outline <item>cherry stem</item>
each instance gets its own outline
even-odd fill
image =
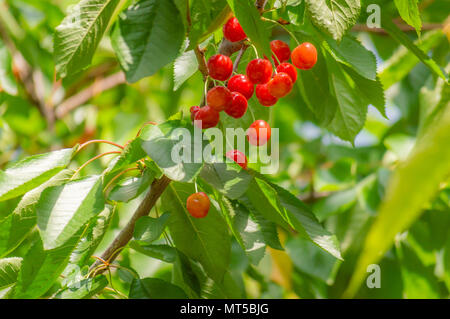
[[[140,128],[137,134],[136,133],[136,137],[139,137],[141,133],[145,126],[146,127],[148,125],[159,125],[156,122],[152,121],[147,121],[149,122],[145,122]]]
[[[86,142],[82,144],[78,147],[77,152],[81,151],[83,149],[88,146],[92,144],[101,143],[109,144],[115,146],[119,148],[124,149],[124,146],[118,144],[107,140],[92,140],[87,142]]]
[[[263,20],[266,21],[270,22],[277,25],[281,27],[296,41],[297,45],[300,45],[300,43],[296,36],[293,33],[293,32],[288,29],[285,25],[281,24],[274,20],[262,17]]]
[[[80,167],[77,169],[71,179],[72,179],[84,168],[89,164],[98,159],[104,156],[112,154],[121,154],[121,152],[119,151],[109,151],[111,152],[106,152],[98,155],[92,158],[86,162]]]

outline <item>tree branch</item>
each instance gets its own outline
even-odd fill
[[[94,81],[94,83],[87,88],[78,93],[64,101],[57,107],[55,112],[56,118],[60,119],[76,108],[82,105],[91,99],[104,91],[108,90],[117,86],[125,83],[126,81],[124,73],[121,71],[107,77],[103,79],[98,79]]]
[[[149,191],[127,224],[102,255],[101,258],[109,263],[115,260],[122,248],[126,246],[133,236],[135,225],[138,219],[149,214],[159,198],[165,190],[171,181],[168,177],[165,176],[153,182]],[[92,272],[97,266],[101,266],[102,262],[98,260],[91,266]],[[94,272],[93,276],[103,273],[107,268],[100,268]]]

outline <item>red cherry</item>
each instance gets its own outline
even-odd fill
[[[278,99],[269,93],[268,89],[267,84],[261,84],[256,86],[256,96],[258,100],[263,106],[267,106],[267,107],[275,105],[277,103]]]
[[[276,69],[278,73],[282,73],[281,72],[285,73],[289,75],[292,81],[292,83],[295,83],[297,79],[297,71],[295,67],[292,64],[288,63],[282,63]]]
[[[205,129],[213,127],[215,127],[218,123],[220,119],[220,115],[218,111],[207,105],[205,106],[200,108],[195,114],[194,119],[194,123],[198,128]]]
[[[227,86],[230,91],[234,92],[238,92],[245,96],[247,100],[251,98],[254,92],[254,84],[250,81],[246,75],[239,74],[234,76],[228,81],[228,82]]]
[[[243,40],[247,37],[238,20],[236,17],[232,17],[227,21],[223,27],[223,33],[225,38],[231,42],[237,42]]]
[[[194,121],[195,114],[196,114],[199,109],[200,111],[200,107],[198,106],[192,106],[190,109],[191,116],[191,120]]]
[[[284,42],[280,40],[272,40],[270,44],[272,52],[274,53],[277,59],[276,58],[272,56],[273,59],[275,63],[275,65],[288,61],[291,55],[291,51],[288,45]]]
[[[317,60],[317,51],[314,45],[310,43],[306,42],[296,47],[293,51],[291,57],[293,64],[298,68],[303,70],[307,70],[312,68],[316,64]]]
[[[243,169],[247,169],[248,165],[248,160],[245,154],[241,152],[238,150],[231,150],[226,153],[226,157],[232,160],[242,167]]]
[[[269,81],[271,77],[273,72],[272,65],[269,60],[265,59],[255,59],[250,61],[246,69],[247,76],[252,83],[257,84],[263,84]]]
[[[291,78],[288,74],[284,73],[277,73],[267,84],[267,88],[270,94],[278,98],[281,98],[285,96],[292,90],[293,84]]]
[[[222,111],[230,105],[232,101],[232,95],[229,89],[225,87],[221,86],[217,86],[208,91],[206,99],[208,105],[213,108],[219,112]]]
[[[257,146],[265,145],[270,138],[271,136],[271,129],[268,123],[263,120],[257,120],[253,123],[252,123],[247,132],[247,138],[250,144]]]
[[[209,74],[213,79],[221,81],[225,81],[231,76],[233,68],[233,64],[231,59],[227,56],[220,54],[218,54],[213,56],[208,60],[207,65],[209,73]]]
[[[226,113],[230,116],[234,118],[240,118],[246,113],[248,105],[247,99],[241,93],[237,92],[232,92],[232,102],[225,110]]]
[[[196,218],[202,218],[206,217],[209,211],[210,205],[210,200],[207,195],[203,192],[199,192],[197,193],[191,194],[187,199],[186,203],[186,207],[191,216],[195,217]]]

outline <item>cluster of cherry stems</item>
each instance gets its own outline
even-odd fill
[[[279,99],[290,93],[297,78],[297,68],[303,70],[311,69],[317,63],[317,52],[314,45],[306,42],[297,46],[292,52],[285,42],[278,40],[274,40],[270,44],[273,53],[272,58],[276,68],[274,73],[272,63],[266,58],[258,58],[249,62],[246,68],[246,75],[240,74],[231,77],[233,70],[233,62],[229,57],[221,54],[214,55],[208,60],[207,65],[209,75],[212,79],[224,82],[228,80],[226,86],[215,86],[206,93],[206,105],[202,107],[196,106],[191,107],[191,118],[196,126],[202,129],[214,127],[219,123],[221,110],[234,118],[241,118],[246,113],[248,106],[248,101],[255,93],[259,103],[266,107],[274,106]],[[200,218],[206,217],[210,207],[210,201],[207,195],[201,191],[188,196],[186,206],[187,210],[193,217]],[[271,135],[271,129],[268,123],[263,120],[256,120],[251,124],[247,134],[247,139],[251,145],[260,146],[266,144]],[[224,37],[231,42],[237,42],[247,39],[246,35],[237,19],[233,17],[226,22],[223,28]],[[243,169],[247,169],[248,161],[246,155],[236,149],[226,152],[226,157],[238,163]],[[288,63],[291,58],[292,64]]]

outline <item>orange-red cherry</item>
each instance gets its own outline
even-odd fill
[[[232,100],[232,95],[229,89],[225,87],[221,86],[217,86],[208,91],[206,99],[208,105],[216,110],[220,112],[224,110],[231,104]]]
[[[202,107],[195,113],[194,118],[194,123],[198,128],[205,129],[213,127],[215,127],[218,123],[220,119],[220,115],[218,111],[207,105],[203,107]]]
[[[268,82],[272,76],[273,70],[272,65],[269,60],[265,59],[255,59],[250,61],[246,68],[246,72],[247,76],[252,83],[257,84],[264,84]]]
[[[288,74],[284,73],[277,73],[267,84],[267,88],[270,94],[277,98],[281,98],[287,95],[292,90],[293,86],[293,84],[291,78]]]
[[[268,89],[267,84],[261,84],[256,86],[256,96],[259,102],[264,106],[269,107],[274,105],[277,103],[278,99],[269,93]]]
[[[210,200],[208,196],[203,192],[199,192],[197,193],[191,194],[187,199],[186,203],[186,207],[191,216],[195,217],[196,218],[202,218],[206,217],[209,211],[210,207]]]
[[[250,144],[253,145],[258,146],[265,145],[270,138],[271,136],[271,129],[268,123],[263,120],[256,120],[256,121],[252,123],[247,132],[247,138]]]
[[[233,68],[233,64],[231,59],[227,56],[220,54],[218,54],[213,56],[208,60],[207,65],[209,74],[213,79],[221,81],[225,81],[231,76]]]
[[[305,42],[294,49],[291,55],[292,62],[294,66],[300,69],[305,70],[311,69],[316,64],[317,60],[317,51],[314,45],[310,43]]]
[[[232,17],[224,24],[223,29],[223,33],[225,38],[231,42],[237,42],[243,40],[247,37],[244,31],[237,18],[236,17]]]
[[[240,118],[246,113],[248,105],[247,98],[246,100],[245,96],[238,92],[232,92],[232,102],[225,110],[226,113],[230,116],[234,118]]]
[[[288,63],[283,63],[279,65],[278,65],[277,69],[276,69],[278,73],[282,72],[288,74],[290,77],[292,81],[292,83],[295,83],[297,79],[297,71],[295,67],[292,64]]]
[[[239,74],[230,78],[227,85],[228,89],[233,92],[238,92],[245,96],[247,100],[251,98],[254,92],[254,85],[249,79],[246,75],[240,74]]]
[[[245,154],[241,152],[238,150],[231,150],[226,153],[226,157],[235,162],[239,165],[244,169],[247,169],[248,165],[248,160]]]
[[[270,44],[272,52],[273,52],[276,57],[277,58],[273,57],[274,62],[276,66],[281,63],[288,61],[291,55],[291,51],[288,45],[284,42],[280,40],[272,40]]]

